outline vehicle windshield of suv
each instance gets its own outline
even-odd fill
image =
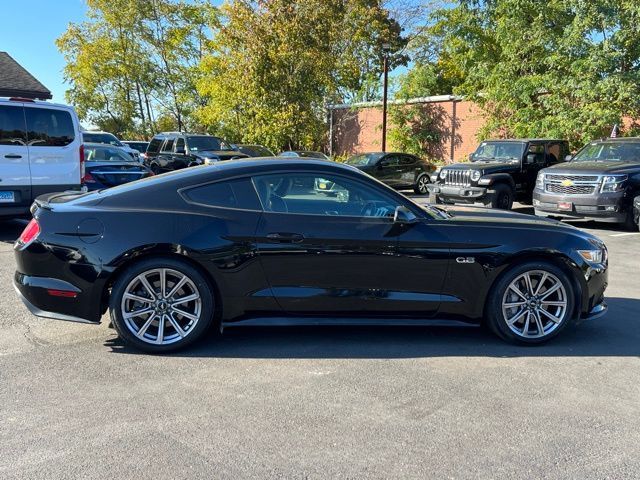
[[[522,157],[526,144],[523,142],[482,142],[472,157],[471,161],[478,162],[497,160],[502,160],[519,161]]]
[[[189,150],[193,152],[214,151],[229,151],[234,150],[231,146],[218,137],[208,136],[201,135],[203,136],[193,136],[187,137],[187,143]]]
[[[640,162],[640,143],[630,142],[626,143],[620,142],[594,142],[581,149],[571,161],[573,162],[590,161],[606,161],[629,162]]]
[[[355,155],[347,159],[344,163],[355,166],[365,166],[374,164],[383,154],[377,153],[370,153],[368,154],[363,154]]]
[[[124,146],[113,134],[107,133],[93,133],[83,132],[83,141],[89,143],[98,143],[112,145],[120,147]]]
[[[85,145],[85,149],[86,161],[91,162],[113,161],[116,162],[134,162],[131,156],[119,149],[115,148],[96,146],[91,146]]]
[[[267,148],[263,146],[259,145],[242,145],[237,148],[241,152],[251,156],[266,157],[271,157],[275,155]]]

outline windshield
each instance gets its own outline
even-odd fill
[[[86,161],[91,162],[113,161],[116,162],[132,162],[134,161],[131,156],[127,154],[118,148],[103,147],[95,146],[89,146],[85,145],[85,151]]]
[[[491,141],[489,142],[482,142],[473,155],[470,161],[482,161],[498,159],[505,160],[521,160],[525,147],[526,143],[514,142],[498,142]]]
[[[137,150],[142,153],[146,152],[146,151],[148,144],[147,142],[123,142],[126,144],[131,148]]]
[[[320,152],[306,151],[300,151],[302,152],[298,152],[298,153],[300,157],[311,158],[323,159],[327,159],[326,155]]]
[[[91,133],[83,132],[83,141],[89,143],[98,143],[112,145],[120,147],[124,146],[113,134],[107,133]]]
[[[626,143],[622,142],[595,142],[586,146],[581,150],[576,155],[571,161],[573,162],[590,161],[607,161],[630,162],[636,162],[640,161],[640,143],[630,142]]]
[[[344,162],[349,165],[358,166],[365,166],[373,164],[376,160],[382,156],[382,154],[359,154],[361,155],[356,155],[349,158]]]
[[[187,138],[187,143],[189,150],[193,152],[212,151],[229,151],[234,150],[231,146],[218,137],[208,136],[191,136]]]
[[[246,154],[251,156],[262,157],[270,157],[274,155],[269,149],[263,146],[257,145],[246,146],[242,145],[244,146],[239,146],[239,151]]]

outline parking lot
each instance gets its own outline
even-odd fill
[[[609,314],[571,329],[544,347],[509,346],[480,328],[392,327],[229,329],[223,337],[168,356],[145,356],[123,346],[105,319],[99,327],[34,318],[18,300],[11,285],[14,268],[12,245],[25,223],[17,220],[0,224],[0,478],[367,478],[638,478],[640,460],[640,233],[626,233],[609,225],[578,224],[606,241],[610,257]]]

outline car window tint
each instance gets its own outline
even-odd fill
[[[173,151],[174,139],[172,138],[168,139],[167,139],[162,149],[162,153],[163,152],[171,153]]]
[[[162,142],[161,138],[154,137],[149,144],[149,145],[147,149],[147,153],[157,153],[159,150]]]
[[[265,211],[281,213],[338,216],[371,217],[392,217],[396,207],[401,204],[398,200],[375,188],[347,178],[330,174],[310,173],[286,173],[275,175],[255,176],[253,180],[258,196]]]
[[[178,138],[176,141],[175,151],[177,152],[181,150],[184,151],[185,149],[185,142],[184,138]]]
[[[113,148],[109,147],[105,148],[99,147],[85,147],[85,153],[87,162],[96,161],[104,161],[127,162],[131,162],[132,160],[131,156],[130,156],[121,150],[117,148]]]
[[[254,188],[249,179],[239,179],[237,180],[217,182],[192,188],[185,192],[186,197],[193,202],[214,207],[245,209],[248,210],[262,210]]]
[[[66,111],[40,108],[25,108],[25,113],[27,128],[27,133],[28,145],[36,147],[58,147],[65,146],[73,142],[75,138],[75,130],[70,113]]]
[[[381,160],[383,161],[389,166],[398,166],[400,162],[400,157],[397,155],[387,155]]]
[[[20,106],[4,106],[0,106],[0,145],[22,145],[26,144],[27,140],[25,125],[24,109]]]
[[[403,165],[413,165],[416,161],[416,159],[415,158],[408,155],[402,155],[400,159],[400,164]]]

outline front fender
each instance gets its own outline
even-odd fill
[[[490,186],[494,185],[498,183],[505,183],[509,185],[513,188],[515,188],[515,183],[513,179],[509,174],[505,173],[494,173],[481,176],[478,182],[478,185],[483,186]]]

